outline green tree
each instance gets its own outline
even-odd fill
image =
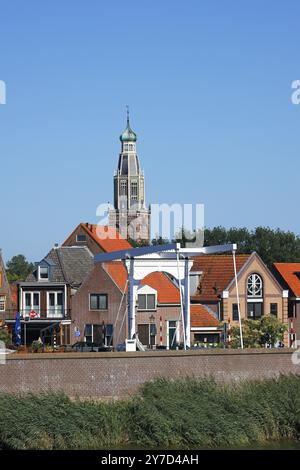
[[[128,241],[132,246],[134,248],[140,247],[149,246],[149,242],[148,241],[143,239],[137,240],[135,240],[131,238],[129,238]]]
[[[260,347],[260,320],[243,320],[242,323],[243,343],[245,348],[256,348]],[[235,326],[231,328],[231,338],[232,336],[231,347],[236,348],[240,347],[240,330],[239,326]]]
[[[263,316],[260,320],[254,320],[248,319],[242,321],[243,344],[245,348],[255,348],[264,347],[266,343],[270,344],[273,348],[278,341],[283,341],[284,332],[287,330],[287,326],[282,323],[275,316]],[[240,331],[239,326],[234,326],[231,330],[232,341],[230,345],[234,348],[240,347]]]
[[[6,346],[11,343],[11,338],[6,328],[2,327],[0,327],[0,341],[5,343]]]
[[[19,255],[13,256],[11,260],[7,262],[7,276],[9,281],[23,280],[27,279],[26,278],[33,269],[34,268],[34,264],[27,261],[25,256],[20,254]]]
[[[211,229],[205,229],[205,245],[208,246],[227,243],[237,243],[238,247],[238,253],[250,253],[255,250],[265,263],[270,267],[276,262],[300,262],[300,237],[292,232],[286,232],[279,229],[274,230],[268,227],[258,227],[251,231],[246,228],[231,228],[229,229],[219,226]]]
[[[272,316],[264,317],[260,320],[260,343],[262,346],[266,343],[272,344],[273,348],[275,344],[279,341],[283,342],[284,332],[287,331],[287,325],[286,325],[279,321],[276,317]]]
[[[156,238],[152,239],[151,245],[152,244],[154,246],[167,244],[171,242],[169,241],[171,240],[165,239],[161,236],[157,236]]]

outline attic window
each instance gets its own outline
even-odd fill
[[[76,239],[77,242],[86,242],[86,235],[81,234],[77,234]]]
[[[294,274],[300,281],[300,272],[294,272]]]
[[[39,279],[42,280],[48,280],[49,278],[49,268],[46,266],[39,266]]]
[[[138,294],[138,309],[141,310],[155,310],[156,308],[156,298],[155,294]]]

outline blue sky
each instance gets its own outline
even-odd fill
[[[252,228],[260,224],[300,232],[298,209],[299,202],[300,144],[299,136],[300,107],[291,103],[291,82],[300,78],[299,30],[300,6],[298,1],[276,2],[272,1],[204,0],[155,0],[149,1],[55,0],[44,2],[36,0],[0,0],[0,77],[7,85],[7,105],[0,105],[0,193],[1,225],[0,245],[6,259],[23,252],[30,260],[40,260],[56,242],[61,243],[80,221],[97,222],[96,209],[98,204],[112,200],[112,176],[117,164],[120,134],[125,125],[125,105],[130,104],[132,128],[138,133],[138,151],[146,177],[147,203],[205,203],[206,225],[245,226]]]

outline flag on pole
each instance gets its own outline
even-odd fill
[[[16,313],[15,330],[15,342],[16,346],[20,346],[21,344],[21,326],[20,313],[18,312]]]

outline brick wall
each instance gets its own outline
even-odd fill
[[[125,397],[136,392],[142,384],[157,377],[165,377],[174,378],[190,376],[201,377],[211,375],[219,381],[237,381],[243,379],[259,379],[277,377],[281,374],[300,373],[300,367],[292,363],[292,350],[287,349],[279,350],[266,350],[248,350],[240,351],[236,350],[178,351],[157,351],[141,353],[69,353],[13,355],[9,356],[5,364],[0,366],[0,392],[12,393],[31,392],[36,393],[50,391],[63,391],[71,397],[91,398],[116,398]]]

